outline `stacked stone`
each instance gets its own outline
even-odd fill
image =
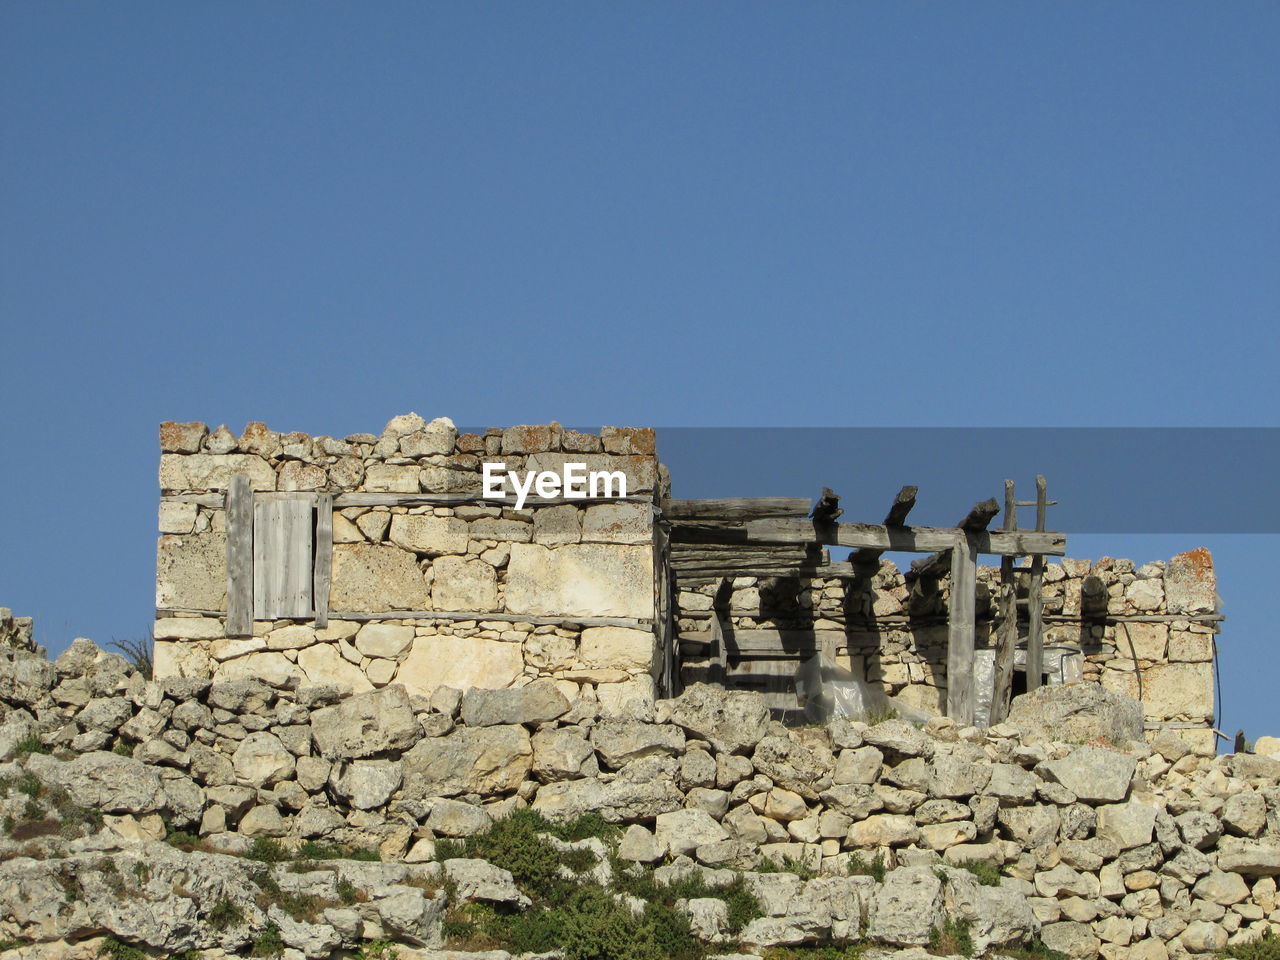
[[[505,687],[548,676],[571,698],[625,699],[651,688],[658,666],[653,629],[653,497],[660,491],[653,429],[604,427],[598,436],[562,428],[559,424],[491,429],[484,434],[459,434],[450,420],[408,414],[392,418],[380,436],[359,433],[342,439],[276,432],[254,422],[237,438],[224,426],[210,432],[203,423],[162,424],[160,536],[157,583],[156,674],[214,679],[261,678],[273,683],[333,683],[355,693],[397,682],[427,697],[438,685]],[[300,619],[255,622],[251,638],[226,638],[226,520],[222,505],[192,500],[225,490],[236,473],[247,473],[255,490],[407,494],[478,494],[485,461],[502,462],[508,471],[561,471],[565,463],[583,463],[589,471],[620,471],[634,501],[511,506],[496,504],[339,506],[333,513],[331,615],[324,629]],[[394,611],[474,613],[474,618],[369,618]],[[635,625],[583,626],[576,618],[624,619]]]
[[[33,620],[29,617],[15,617],[10,608],[0,607],[0,647],[9,647],[33,652],[36,648],[33,636]]]
[[[470,835],[525,805],[555,820],[594,812],[627,828],[617,853],[625,859],[709,872],[799,864],[826,877],[844,877],[877,855],[892,873],[860,902],[886,898],[910,904],[899,926],[871,927],[884,942],[919,943],[937,919],[934,905],[961,866],[981,862],[1002,869],[1007,910],[1028,910],[1045,944],[1075,957],[1138,960],[1212,951],[1280,928],[1280,755],[1197,756],[1170,733],[1144,743],[1140,704],[1094,683],[1047,689],[1016,699],[1009,721],[985,732],[936,718],[921,729],[899,720],[789,729],[771,720],[760,695],[696,686],[674,700],[634,700],[607,717],[592,699],[569,700],[551,679],[503,690],[438,688],[427,698],[394,685],[345,698],[339,688],[174,678],[147,682],[118,657],[79,640],[53,663],[10,650],[0,662],[0,760],[10,760],[34,735],[56,754],[26,756],[23,766],[109,814],[117,832],[156,837],[166,825],[198,830],[214,849],[243,853],[254,837],[314,838],[356,846],[377,845],[386,860],[431,861],[438,838]],[[835,929],[836,915],[817,925],[801,907],[814,893],[794,879],[777,882],[793,894],[753,935],[759,943],[822,939]],[[19,817],[23,798],[13,793],[0,813]]]
[[[1107,557],[1094,562],[1072,559],[1046,563],[1043,592],[1046,616],[1044,644],[1057,655],[1074,654],[1082,665],[1080,677],[1141,700],[1152,738],[1170,724],[1191,747],[1204,754],[1213,753],[1213,669],[1215,624],[1212,619],[1219,604],[1210,552],[1199,548],[1165,561],[1136,566],[1132,561]],[[738,629],[847,630],[848,642],[837,651],[835,663],[912,707],[936,714],[945,708],[948,631],[945,622],[950,579],[944,578],[932,594],[910,584],[894,563],[886,560],[854,597],[855,581],[834,579],[808,580],[739,577],[732,580],[729,621]],[[992,650],[1000,572],[995,566],[978,568],[977,650]],[[719,581],[680,583],[679,613],[710,611]],[[683,632],[705,629],[705,619],[682,615],[680,625]],[[694,663],[685,675],[695,679],[704,666]],[[1105,618],[1150,618],[1107,622]],[[882,620],[873,630],[865,624]]]

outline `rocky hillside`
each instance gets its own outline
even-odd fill
[[[790,729],[771,721],[758,696],[694,686],[677,700],[628,704],[628,715],[604,715],[596,702],[568,702],[549,681],[502,691],[439,691],[427,701],[394,686],[346,698],[330,687],[274,687],[259,681],[146,680],[123,659],[81,639],[52,663],[29,650],[0,648],[0,958],[280,955],[288,960],[352,954],[369,960],[555,953],[570,958],[875,956],[883,952],[1157,960],[1242,946],[1280,927],[1280,757],[1198,757],[1172,736],[1143,744],[1139,704],[1091,685],[1043,690],[1017,700],[1009,722],[983,732],[937,719],[919,728],[895,719]]]

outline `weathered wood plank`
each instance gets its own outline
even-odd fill
[[[1012,693],[1013,676],[1018,635],[1016,592],[1013,558],[1003,557],[1001,563],[999,598],[999,611],[1002,619],[996,636],[993,688],[990,704],[989,723],[993,725],[1002,722],[1007,715]],[[1014,481],[1005,479],[1005,510],[1003,529],[1012,530],[1017,527],[1015,488]]]
[[[883,551],[930,553],[948,549],[957,536],[957,528],[913,527],[889,527],[882,525],[843,522],[817,527],[809,519],[771,519],[739,523],[683,522],[672,525],[672,543],[717,543],[747,545],[819,543],[834,546],[877,549]],[[976,553],[1021,556],[1039,553],[1056,556],[1065,554],[1066,535],[1058,532],[1017,531],[1012,533],[983,531],[972,537]]]
[[[329,494],[319,494],[315,501],[315,551],[313,575],[313,593],[314,623],[317,628],[328,627],[328,609],[331,581],[333,550],[332,520],[333,516],[333,496]]]
[[[829,524],[837,521],[844,512],[839,506],[840,497],[828,487],[824,487],[820,496],[809,515],[816,525]]]
[[[884,521],[885,527],[900,527],[904,525],[907,516],[916,503],[918,486],[906,485],[900,489]],[[869,548],[863,548],[851,553],[849,560],[854,566],[872,573],[878,568],[882,551]]]
[[[1001,510],[998,502],[994,497],[976,504],[957,526],[968,533],[976,533],[987,528],[990,522]],[[1006,527],[1007,530],[1012,530],[1012,527]]]
[[[501,506],[514,506],[514,497],[487,497],[470,493],[404,493],[382,492],[349,492],[335,495],[334,502],[335,508],[370,506],[445,506],[475,503],[484,503]],[[530,494],[525,501],[526,506],[545,506],[567,504],[583,506],[604,502],[634,502],[653,503],[651,495],[605,496],[586,498],[542,497]]]
[[[226,632],[229,637],[246,637],[252,635],[254,614],[253,603],[253,495],[251,480],[247,473],[233,475],[226,496],[227,596],[227,611]]]
[[[975,706],[974,669],[976,582],[976,554],[972,535],[961,535],[952,548],[948,642],[947,699],[947,715],[955,720],[961,727],[973,724]]]
[[[851,578],[858,574],[851,563],[833,562],[816,566],[746,566],[729,571],[717,566],[682,567],[677,570],[678,578],[682,583],[718,579],[729,573],[734,576],[748,576],[762,578],[832,579]]]
[[[847,642],[847,632],[842,630],[796,630],[760,628],[752,629],[736,629],[730,633],[725,633],[717,617],[713,629],[706,631],[683,632],[680,636],[681,641],[710,648],[721,641],[716,636],[723,638],[723,645],[732,651],[747,654],[763,654],[812,653],[828,645],[841,646]]]
[[[313,614],[312,590],[313,582],[313,509],[311,501],[291,498],[273,497],[269,499],[257,498],[254,505],[254,548],[253,552],[254,588],[254,619],[261,620],[284,618],[311,618]]]
[[[1045,563],[1043,556],[1037,554],[1032,560],[1028,598],[1029,616],[1026,664],[1027,688],[1029,692],[1041,686],[1043,675],[1043,621],[1044,611],[1041,598]],[[1048,502],[1046,482],[1043,475],[1036,475],[1036,529],[1041,530],[1045,528]]]
[[[793,517],[804,517],[810,512],[811,498],[762,497],[760,498],[682,499],[669,500],[663,507],[662,512],[667,519],[678,520],[710,519],[715,520],[738,520]]]

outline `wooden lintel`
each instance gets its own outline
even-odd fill
[[[818,543],[835,546],[902,552],[928,553],[949,549],[961,534],[959,528],[915,527],[842,522],[817,526],[809,519],[768,519],[738,523],[682,522],[672,524],[672,543],[730,544],[747,545]],[[983,531],[973,535],[974,549],[981,554],[1021,556],[1039,554],[1060,556],[1065,554],[1066,534],[1050,531]]]
[[[663,504],[662,514],[671,521],[700,519],[721,520],[739,520],[796,517],[804,517],[809,514],[812,502],[810,498],[762,497],[758,498],[690,499],[672,499]]]

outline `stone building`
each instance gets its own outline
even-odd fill
[[[699,576],[673,570],[664,508],[671,500],[653,429],[604,427],[597,436],[544,424],[459,434],[449,419],[394,417],[382,432],[337,438],[278,432],[253,422],[240,434],[194,422],[162,424],[155,675],[227,679],[257,677],[277,685],[335,683],[356,693],[394,683],[427,697],[440,686],[502,688],[551,677],[569,700],[587,696],[607,711],[644,716],[655,699],[698,679],[771,689],[774,707],[785,706],[797,662],[823,650],[839,666],[917,708],[936,713],[946,709],[948,582],[927,593],[886,560],[871,576],[830,575],[831,563],[805,577]],[[1214,636],[1219,618],[1211,558],[1201,549],[1160,564],[1056,559],[1043,570],[1044,683],[1095,681],[1144,701],[1149,730],[1173,729],[1199,750],[1212,752]],[[978,569],[974,668],[981,718],[994,647],[996,569]],[[534,473],[563,475],[569,463],[616,482],[583,499],[540,487],[519,504],[513,488]],[[734,646],[734,636],[767,629],[794,638],[766,656]],[[503,464],[503,498],[485,497],[486,464]],[[713,618],[729,658],[698,647]]]

